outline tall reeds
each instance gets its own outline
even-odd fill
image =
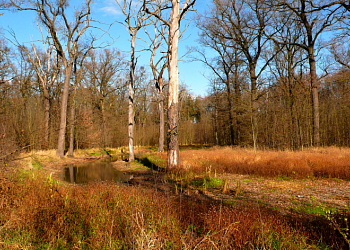
[[[245,149],[225,147],[226,148],[216,148],[204,150],[196,150],[182,151],[181,156],[186,165],[191,165],[191,171],[198,172],[204,172],[209,165],[212,170],[218,173],[230,173],[254,175],[269,177],[285,176],[292,178],[336,178],[350,180],[350,149],[332,147],[326,148],[316,148],[303,151],[257,151],[255,152],[251,149]]]

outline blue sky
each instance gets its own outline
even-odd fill
[[[7,31],[11,29],[15,32],[17,39],[22,43],[34,41],[40,39],[41,37],[36,24],[35,17],[35,13],[30,11],[26,11],[14,13],[7,12],[0,16],[0,24],[2,27],[2,33],[8,38],[12,38]],[[194,95],[206,95],[206,91],[208,87],[209,82],[203,75],[211,74],[202,63],[190,61],[190,58],[184,58],[184,61],[179,61],[179,75],[180,83],[186,84]],[[97,0],[94,4],[92,10],[92,15],[100,21],[107,23],[111,23],[117,20],[122,22],[123,16],[115,0]],[[110,36],[118,40],[112,45],[123,51],[129,51],[130,46],[129,41],[129,35],[126,29],[120,24],[115,23],[110,30]],[[184,35],[185,39],[179,43],[179,58],[186,53],[189,47],[198,46],[196,41],[198,38],[198,30],[195,26],[195,22],[191,22],[190,26]],[[149,56],[141,52],[139,55],[138,65],[147,67],[149,64]],[[199,12],[203,12],[207,7],[207,3],[210,0],[197,0],[198,2],[195,7]],[[185,16],[191,19],[196,15],[192,12]],[[78,0],[73,0],[71,4],[78,2]],[[142,49],[140,41],[138,49]]]

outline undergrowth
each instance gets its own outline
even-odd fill
[[[273,211],[253,204],[249,206],[232,206],[214,202],[210,202],[180,195],[175,196],[157,192],[153,189],[117,185],[110,183],[95,183],[87,185],[68,185],[55,181],[51,177],[40,174],[36,174],[24,179],[1,179],[0,190],[1,202],[0,217],[0,248],[10,249],[165,249],[294,249],[317,248],[315,243],[301,225],[292,224]]]
[[[40,170],[42,166],[39,158],[34,158],[33,170],[20,172],[15,176],[0,175],[0,249],[345,249],[349,248],[348,213],[337,213],[319,205],[301,207],[301,211],[307,213],[306,217],[297,211],[287,216],[258,202],[237,199],[233,202],[216,201],[178,193],[159,191],[151,186],[126,186],[113,183],[95,183],[84,185],[68,185],[55,180]],[[247,150],[226,148],[222,149],[196,150],[181,151],[182,169],[167,171],[164,183],[174,182],[183,185],[210,188],[220,188],[225,185],[225,180],[219,177],[218,173],[241,173],[268,176],[285,176],[289,178],[314,177],[327,177],[343,179],[339,174],[347,172],[348,151],[335,155],[336,150],[331,154],[341,162],[336,166],[336,161],[327,169],[321,161],[326,154],[318,152],[286,152],[280,156],[275,152],[258,152],[253,154]],[[157,171],[164,171],[166,167],[166,155],[161,153],[146,153],[138,157],[138,163]],[[344,166],[344,170],[338,170],[339,166]]]

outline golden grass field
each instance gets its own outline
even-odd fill
[[[295,178],[320,177],[337,178],[350,180],[350,149],[333,147],[323,148],[314,148],[301,151],[255,151],[251,149],[244,149],[227,147],[225,148],[214,148],[206,150],[187,150],[181,152],[182,165],[186,169],[202,172],[204,168],[210,167],[220,173],[235,173],[274,177],[282,175]]]

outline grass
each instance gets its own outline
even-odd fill
[[[166,154],[164,153],[148,153],[144,154],[140,154],[142,155],[136,157],[136,161],[149,168],[155,170],[160,171],[164,171],[166,168]]]
[[[22,156],[24,157],[28,156],[37,160],[38,161],[56,161],[60,159],[57,155],[55,150],[51,149],[53,150],[38,150],[32,151],[29,153],[23,153]]]
[[[206,177],[202,178],[195,179],[190,183],[193,185],[197,187],[201,187],[204,186],[208,188],[215,188],[222,187],[222,186],[224,182],[220,179],[212,177]]]
[[[40,169],[45,168],[45,161],[56,159],[51,153],[42,152],[30,158],[34,169],[27,171],[19,171],[14,175],[0,174],[0,249],[347,249],[348,225],[349,211],[335,211],[317,203],[304,204],[300,203],[298,211],[291,211],[288,216],[277,209],[252,200],[234,197],[230,200],[211,200],[185,194],[181,192],[165,192],[153,187],[153,182],[148,186],[127,186],[110,183],[95,183],[84,185],[70,185],[56,180]],[[215,149],[187,150],[181,151],[183,169],[165,173],[164,185],[201,188],[220,189],[226,184],[225,174],[232,173],[247,174],[272,178],[265,184],[276,192],[283,188],[299,190],[300,184],[292,183],[288,186],[282,185],[280,179],[311,178],[329,178],[343,183],[339,168],[347,169],[350,151],[336,148],[316,149],[300,152],[253,151],[248,149],[214,148]],[[162,172],[166,167],[166,153],[147,153],[143,152],[133,166],[134,169],[144,166]],[[242,181],[236,180],[236,196],[242,192],[244,183],[253,181],[249,179]],[[329,164],[327,169],[322,161],[328,159]],[[95,150],[83,152],[87,155]]]
[[[325,203],[322,203],[318,201],[312,195],[309,202],[304,202],[300,201],[296,201],[292,202],[297,206],[295,208],[291,208],[298,212],[300,212],[313,215],[320,215],[326,217],[327,214],[333,214],[342,213],[342,210],[338,208]]]
[[[268,248],[279,245],[280,249],[300,249],[313,245],[307,242],[308,238],[292,227],[283,219],[267,210],[254,206],[249,208],[235,207],[183,198],[166,196],[151,189],[142,190],[136,187],[119,186],[107,183],[97,183],[84,186],[70,186],[52,181],[49,177],[38,174],[33,178],[28,178],[20,182],[13,180],[2,184],[1,188],[11,192],[1,192],[1,197],[4,202],[6,211],[2,211],[0,244],[6,249],[39,249],[43,248],[56,249],[191,249],[209,249],[213,248],[226,249],[256,249],[264,246]]]
[[[133,170],[147,169],[142,163],[137,160],[135,160],[131,165]]]
[[[278,177],[285,180],[293,179],[312,178],[331,178],[341,180],[350,180],[350,149],[332,147],[326,148],[317,148],[294,152],[292,151],[257,151],[255,152],[251,149],[232,148],[227,147],[225,148],[213,148],[205,150],[193,150],[181,151],[180,154],[182,161],[182,168],[187,169],[197,173],[202,173],[208,168],[219,173],[229,173],[253,175],[267,177]]]

